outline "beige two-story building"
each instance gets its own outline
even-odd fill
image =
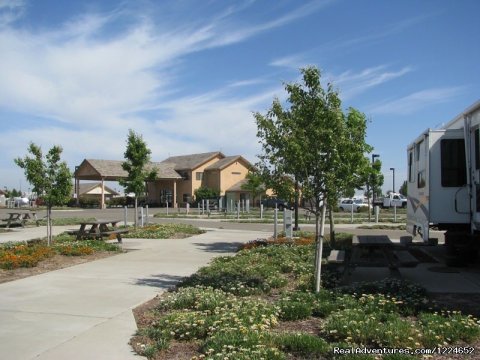
[[[228,203],[250,198],[249,192],[241,188],[249,169],[253,166],[245,158],[239,155],[235,156],[226,156],[220,152],[203,153],[169,157],[161,162],[151,162],[148,167],[157,171],[157,180],[147,182],[147,200],[150,205],[163,205],[168,202],[171,207],[182,206],[195,201],[195,190],[201,187],[206,187],[216,190],[219,194],[223,206]],[[76,169],[75,174],[76,189],[80,189],[80,180],[101,180],[101,188],[105,189],[104,181],[116,181],[126,178],[127,174],[121,167],[122,161],[85,159]],[[106,191],[101,192],[101,203],[103,208]]]

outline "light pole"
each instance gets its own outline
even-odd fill
[[[372,203],[372,208],[374,207],[375,199],[375,182],[377,181],[372,181],[372,199],[373,205]],[[372,154],[372,169],[373,171],[373,166],[375,162],[375,158],[377,158],[381,156],[378,154]]]
[[[392,190],[394,194],[395,192],[395,168],[394,169],[393,167],[389,169],[393,172],[393,186]]]

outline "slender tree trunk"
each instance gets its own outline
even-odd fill
[[[134,229],[137,230],[138,214],[138,201],[137,196],[135,196],[134,205],[135,210],[134,211],[135,215],[134,216]]]
[[[321,266],[323,250],[323,245],[325,225],[326,208],[327,204],[325,199],[324,199],[320,217],[316,214],[316,234],[317,238],[316,243],[316,249],[315,280],[315,292],[318,293],[321,287]]]
[[[51,213],[51,205],[48,205],[47,208],[47,245],[50,246],[51,246],[52,240],[52,232]]]
[[[329,207],[329,216],[330,234],[330,244],[331,248],[335,248],[336,243],[335,234],[335,226],[333,214],[333,209],[332,205],[329,204],[328,209]]]

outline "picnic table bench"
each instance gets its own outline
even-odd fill
[[[12,212],[6,213],[10,216],[9,217],[4,219],[1,219],[1,221],[6,222],[6,228],[9,228],[11,225],[16,224],[25,227],[26,222],[31,219],[35,220],[37,226],[39,226],[39,220],[37,219],[36,212],[30,212]]]
[[[391,276],[398,277],[402,277],[398,268],[407,267],[413,267],[417,266],[419,262],[414,256],[409,253],[407,244],[402,242],[398,243],[394,242],[386,235],[360,235],[352,237],[352,247],[351,252],[346,253],[342,250],[332,250],[330,254],[327,258],[327,262],[337,267],[343,264],[344,266],[345,274],[350,273],[357,267],[387,267],[390,271]]]
[[[122,241],[122,234],[128,233],[128,229],[121,229],[117,228],[117,224],[122,220],[96,220],[92,221],[88,221],[80,223],[80,229],[68,232],[75,235],[77,240],[91,239],[99,239],[108,238],[112,235],[116,236],[118,242],[121,243]]]

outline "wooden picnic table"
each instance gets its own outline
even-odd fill
[[[127,229],[118,229],[117,224],[122,220],[96,220],[92,221],[88,221],[80,223],[80,227],[78,231],[75,231],[77,240],[90,239],[98,239],[109,238],[113,233],[116,237],[118,242],[122,242],[121,234],[129,233]]]
[[[39,220],[37,219],[36,212],[32,211],[28,212],[8,212],[9,217],[5,219],[2,219],[2,221],[7,223],[5,228],[9,228],[11,225],[16,224],[21,225],[19,226],[25,227],[25,223],[29,220],[33,219],[36,221],[36,225],[39,226]]]
[[[349,262],[349,267],[361,266],[362,267],[388,267],[392,275],[399,276],[398,267],[413,267],[418,264],[418,260],[408,252],[408,248],[405,244],[392,242],[390,238],[386,235],[360,235],[352,237],[352,253]]]

